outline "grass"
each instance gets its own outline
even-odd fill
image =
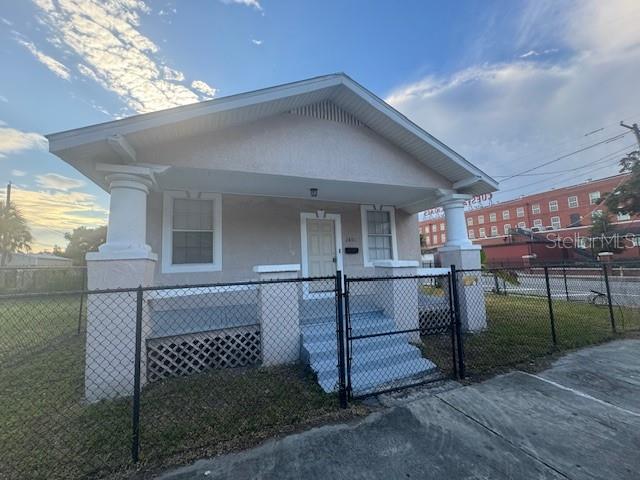
[[[300,365],[272,368],[255,368],[220,370],[194,376],[161,381],[144,388],[141,403],[141,463],[134,469],[130,463],[131,427],[131,401],[127,399],[87,404],[82,401],[84,384],[84,335],[76,335],[78,301],[63,304],[57,299],[50,299],[50,305],[30,300],[21,304],[14,302],[0,313],[0,338],[5,339],[0,377],[0,478],[95,478],[107,476],[126,477],[163,466],[181,463],[203,456],[214,455],[255,444],[266,438],[317,424],[348,419],[366,412],[360,407],[339,411],[336,396],[323,393],[309,369]],[[22,340],[9,342],[4,338],[13,334],[17,325],[23,325]],[[51,326],[50,346],[45,348],[46,325]],[[34,341],[27,343],[25,333],[34,334]],[[26,348],[28,355],[17,355]],[[61,340],[60,332],[67,333]]]
[[[507,295],[487,294],[485,298],[487,317],[487,327],[482,333],[464,334],[464,348],[466,372],[468,376],[483,376],[512,366],[535,362],[557,353],[603,342],[640,329],[640,309],[624,307],[613,307],[618,334],[612,332],[608,308],[584,303],[553,300],[552,305],[555,319],[556,345],[552,340],[548,301],[544,298],[516,295]],[[439,337],[423,337],[423,352],[426,357],[434,360],[436,364],[450,365],[451,347]]]

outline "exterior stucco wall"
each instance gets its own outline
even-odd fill
[[[226,170],[333,180],[363,182],[424,188],[451,188],[451,184],[446,179],[366,127],[346,125],[337,122],[290,114],[284,114],[237,127],[230,127],[214,133],[166,143],[159,142],[156,146],[140,149],[138,161],[172,166],[219,170]]]
[[[159,258],[156,267],[155,283],[162,285],[177,284],[242,281],[257,278],[252,269],[256,265],[302,263],[301,248],[300,213],[320,210],[341,215],[342,237],[342,247],[359,247],[358,254],[349,255],[343,254],[344,270],[347,275],[373,274],[374,269],[363,267],[361,219],[360,205],[306,200],[254,196],[222,195],[222,272],[162,273],[162,213],[162,193],[152,192],[148,200],[147,241]],[[396,230],[399,260],[420,260],[420,255],[417,216],[396,210]]]

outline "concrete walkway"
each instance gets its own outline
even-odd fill
[[[161,479],[409,479],[638,479],[640,473],[640,340],[624,340],[582,350],[568,355],[554,364],[552,368],[538,375],[513,372],[476,385],[456,388],[442,393],[417,395],[414,399],[374,414],[357,423],[323,427],[266,443],[252,450],[201,461],[162,475]]]

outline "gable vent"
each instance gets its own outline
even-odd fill
[[[351,114],[343,110],[333,103],[329,101],[325,101],[317,103],[293,109],[288,113],[299,115],[307,116],[325,120],[338,122],[354,126],[364,126],[364,124]]]

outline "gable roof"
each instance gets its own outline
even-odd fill
[[[173,108],[129,117],[122,119],[47,135],[50,151],[86,174],[91,167],[83,165],[92,149],[108,148],[108,142],[115,138],[125,138],[134,148],[144,148],[145,144],[159,140],[168,141],[189,135],[195,135],[257,120],[322,102],[331,102],[386,139],[453,183],[456,189],[464,193],[477,194],[496,191],[498,183],[455,151],[422,129],[388,104],[343,73],[338,73]]]

